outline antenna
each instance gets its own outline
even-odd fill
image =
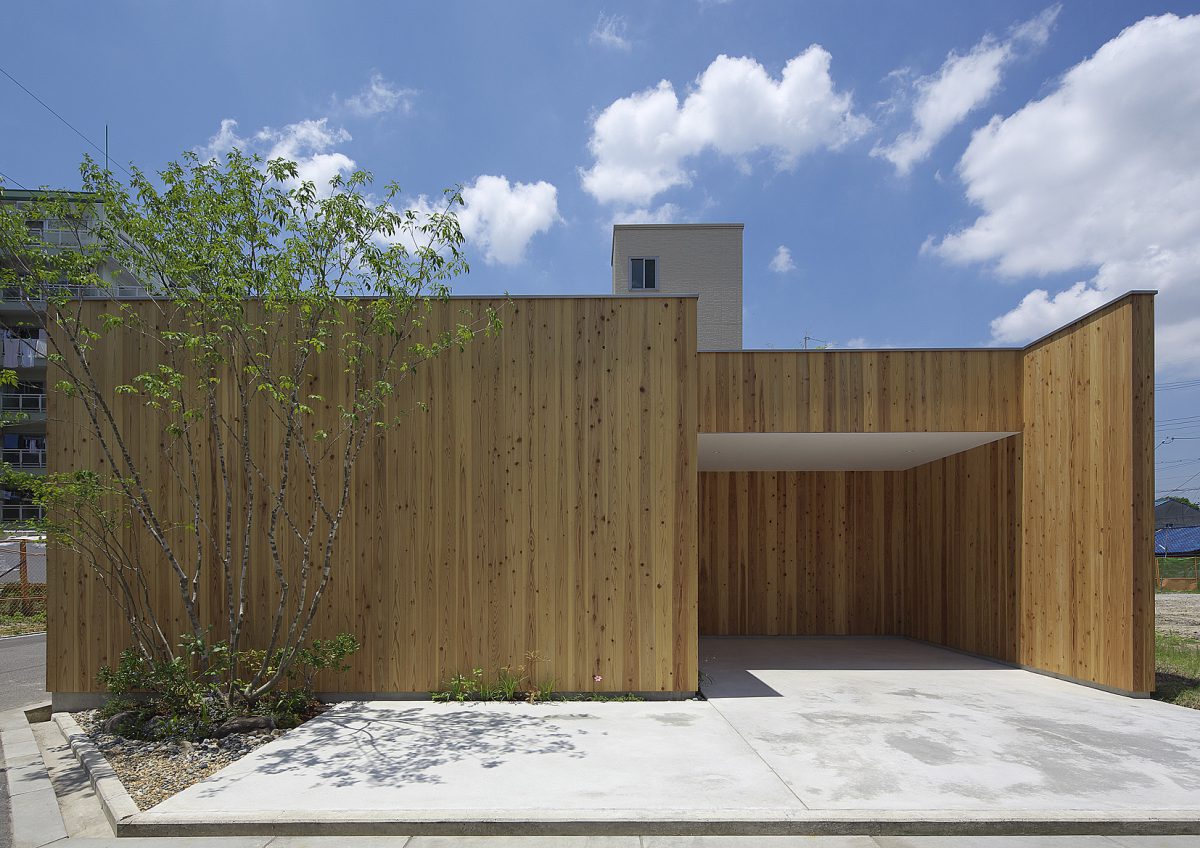
[[[105,126],[104,155],[105,157],[105,171],[109,171],[109,155],[108,151],[109,145],[109,138],[108,126],[106,123]]]

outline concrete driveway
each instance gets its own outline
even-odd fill
[[[847,638],[843,639],[712,639],[703,645],[709,700],[808,808],[848,810],[1200,810],[1200,712],[1150,700],[1128,698],[908,640]]]
[[[192,835],[291,821],[320,832],[413,832],[413,827],[487,824],[492,832],[613,832],[613,827],[638,827],[626,832],[881,832],[944,830],[1063,832],[1112,832],[1141,822],[1200,822],[1200,712],[1122,697],[901,639],[715,639],[701,644],[709,701],[528,705],[370,702],[342,705],[136,818],[142,829],[185,826]]]

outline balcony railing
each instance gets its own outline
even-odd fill
[[[20,523],[38,521],[43,517],[43,507],[29,504],[2,504],[0,508],[0,522],[7,523]]]
[[[9,338],[3,340],[3,367],[10,368],[31,368],[42,367],[46,366],[47,342],[43,339],[21,338]]]
[[[146,288],[138,285],[84,286],[60,284],[56,285],[44,285],[34,292],[18,287],[6,287],[0,291],[0,299],[11,302],[27,301],[42,302],[54,297],[61,297],[87,299],[120,299],[139,298],[147,296]]]
[[[44,413],[46,409],[46,393],[10,393],[8,394],[0,394],[0,411],[5,412],[36,413]]]
[[[34,469],[44,469],[46,465],[46,451],[38,449],[3,449],[2,454],[3,461],[15,468]]]

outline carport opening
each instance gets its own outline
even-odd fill
[[[977,669],[995,666],[984,657],[1011,664],[1017,660],[1016,589],[1019,543],[1019,437],[1012,432],[926,432],[918,433],[708,433],[699,435],[699,618],[702,691],[719,685],[706,665],[706,655],[719,656],[726,678],[741,677],[748,694],[767,685],[747,667],[735,672],[734,665],[768,661],[794,669],[890,668],[908,663]],[[717,640],[752,637],[757,647],[738,660],[738,650]],[[918,651],[910,640],[929,643]]]

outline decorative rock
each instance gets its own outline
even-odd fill
[[[72,715],[116,772],[118,777],[142,810],[146,810],[195,783],[213,774],[275,738],[275,732],[269,725],[243,733],[230,735],[221,740],[209,739],[192,742],[184,740],[150,741],[127,739],[106,730],[105,723],[94,710]]]
[[[273,730],[275,726],[274,719],[268,716],[251,716],[236,718],[226,721],[212,733],[215,738],[222,739],[236,733],[247,733],[260,730]]]
[[[168,724],[167,719],[160,716],[153,716],[142,727],[142,734],[148,737],[154,738],[160,735]]]
[[[102,728],[105,733],[115,734],[120,724],[126,720],[136,715],[135,711],[123,711],[115,714],[103,722]]]

